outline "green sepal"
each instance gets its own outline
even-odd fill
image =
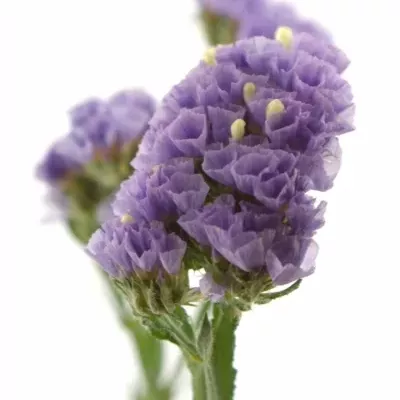
[[[154,281],[151,281],[148,283],[150,287],[148,288],[143,287],[142,291],[146,300],[146,303],[148,307],[151,314],[155,315],[159,314],[164,311],[156,297],[156,291],[158,292],[156,285]]]
[[[185,255],[184,261],[186,269],[195,271],[202,269],[207,265],[212,265],[212,261],[210,255],[205,248],[192,241],[189,241]]]
[[[171,290],[166,286],[168,285],[161,285],[160,290],[160,300],[166,311],[167,312],[173,312],[175,305],[174,300],[172,294],[173,294]]]

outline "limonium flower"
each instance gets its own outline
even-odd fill
[[[274,287],[296,282],[313,273],[319,248],[314,239],[315,233],[324,223],[325,202],[318,202],[307,193],[311,190],[324,191],[331,188],[340,167],[341,153],[338,136],[352,130],[352,118],[354,110],[350,85],[339,75],[349,63],[342,52],[315,37],[290,31],[274,40],[261,36],[239,41],[232,45],[220,46],[207,52],[203,61],[166,95],[161,105],[149,123],[150,127],[133,162],[136,172],[123,183],[113,205],[114,212],[120,219],[132,218],[139,224],[155,224],[186,243],[185,253],[179,253],[185,270],[205,270],[200,285],[201,293],[213,301],[236,301],[244,307],[265,300],[264,294]],[[129,252],[117,249],[122,238],[121,227],[110,224],[103,227],[103,233],[96,234],[94,241],[101,236],[104,261],[98,259],[105,269],[110,270],[109,260],[121,260],[112,266],[113,271],[133,262]],[[135,235],[130,244],[136,249],[143,240]]]
[[[114,280],[125,294],[136,315],[159,314],[173,310],[176,304],[191,300],[187,276],[183,268],[183,257],[186,251],[187,243],[174,233],[168,233],[162,223],[158,222],[147,223],[143,222],[135,222],[131,216],[127,214],[119,218],[114,218],[104,223],[101,228],[94,233],[89,242],[87,248],[88,254],[92,256]]]
[[[111,276],[118,277],[133,274],[141,274],[150,273],[162,276],[164,270],[171,274],[177,274],[181,267],[181,261],[186,249],[186,243],[175,234],[167,234],[160,223],[154,223],[150,225],[142,223],[134,223],[131,216],[124,216],[120,218],[111,219],[103,224],[102,229],[97,231],[92,237],[88,245],[88,250]]]
[[[273,39],[276,31],[280,27],[289,27],[296,33],[306,32],[329,42],[331,41],[330,35],[320,26],[316,23],[306,19],[299,15],[296,10],[291,5],[277,2],[270,0],[198,0],[201,11],[201,16],[210,40],[211,44],[226,44],[237,40],[261,35]]]

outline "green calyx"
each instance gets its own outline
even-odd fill
[[[179,274],[174,275],[170,274],[162,274],[151,272],[142,272],[139,274],[133,274],[129,277],[120,279],[114,279],[114,283],[123,294],[132,309],[133,314],[139,317],[152,317],[172,313],[178,305],[191,305],[201,299],[198,291],[189,288],[188,276],[186,271],[182,269]]]
[[[210,249],[197,245],[193,243],[189,243],[188,250],[184,260],[185,265],[190,269],[197,270],[203,269],[212,276],[214,282],[226,288],[225,295],[223,303],[228,305],[239,312],[250,310],[254,304],[265,304],[271,301],[289,294],[297,289],[301,283],[300,279],[288,287],[282,290],[277,290],[276,286],[267,272],[263,270],[248,272],[244,271],[233,265],[223,258],[218,259],[212,258]]]

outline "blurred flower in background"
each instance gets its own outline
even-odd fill
[[[319,25],[315,22],[306,19],[299,14],[293,6],[269,0],[197,0],[201,9],[201,18],[209,43],[213,45],[231,43],[239,39],[249,38],[255,36],[264,36],[272,39],[278,27],[283,26],[289,27],[296,33],[305,32],[325,41],[331,41],[330,35]]]
[[[107,211],[114,192],[119,186],[120,182],[131,174],[130,160],[134,157],[141,139],[155,110],[155,102],[151,96],[140,90],[126,90],[116,94],[106,101],[94,98],[76,106],[70,110],[70,132],[52,145],[37,169],[37,176],[49,185],[50,191],[49,199],[68,221],[71,229],[80,240],[86,242],[99,223],[107,219]]]

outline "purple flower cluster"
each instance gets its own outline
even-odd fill
[[[127,220],[117,218],[104,222],[101,229],[95,232],[88,244],[87,249],[89,253],[103,268],[108,273],[114,277],[122,278],[133,274],[142,275],[146,273],[155,273],[158,278],[163,270],[170,274],[176,274],[180,271],[182,260],[186,250],[186,243],[180,239],[177,235],[166,233],[161,224],[153,223],[152,224],[136,223],[132,222],[129,217]]]
[[[189,159],[181,160],[182,159],[173,160],[169,163],[161,166],[154,171],[139,171],[126,181],[122,183],[120,191],[116,195],[116,199],[113,205],[115,215],[122,216],[126,214],[133,216],[138,221],[146,221],[150,222],[154,220],[161,221],[173,217],[177,217],[193,209],[197,209],[203,205],[209,190],[208,186],[205,182],[201,174],[196,174],[193,161]]]
[[[350,85],[339,75],[348,64],[347,59],[341,51],[305,34],[294,37],[293,46],[289,51],[278,42],[261,37],[240,41],[234,45],[218,47],[216,51],[216,66],[202,63],[168,94],[150,122],[150,128],[143,139],[137,156],[132,163],[136,169],[147,169],[177,157],[205,157],[205,169],[212,170],[213,178],[227,168],[231,171],[232,163],[245,163],[246,153],[253,154],[255,150],[260,154],[257,159],[261,160],[265,152],[272,154],[270,150],[282,150],[290,154],[289,158],[281,152],[276,153],[273,158],[283,157],[283,163],[289,168],[291,163],[295,164],[296,179],[309,189],[326,190],[331,187],[340,166],[341,152],[337,136],[353,129],[352,122],[354,110]],[[232,141],[231,124],[238,119],[244,120],[246,133],[242,141]],[[274,104],[282,107],[282,112],[274,113]],[[225,173],[224,184],[234,179]]]
[[[238,24],[238,29],[236,39],[243,39],[258,36],[264,36],[268,38],[273,38],[277,28],[280,26],[286,26],[291,28],[294,32],[299,33],[305,32],[330,42],[330,35],[321,27],[314,22],[303,19],[291,5],[275,2],[272,0],[198,0],[201,8],[216,15],[227,17]]]
[[[178,221],[181,227],[200,244],[212,247],[215,257],[221,256],[232,264],[244,271],[250,272],[255,271],[266,265],[268,272],[275,284],[285,284],[308,275],[313,271],[315,259],[317,254],[317,246],[311,238],[316,229],[323,225],[323,212],[325,208],[325,203],[320,204],[317,208],[313,208],[314,201],[304,195],[298,205],[295,199],[289,203],[286,223],[282,223],[282,216],[277,213],[271,213],[268,208],[260,207],[254,207],[241,203],[239,212],[235,208],[235,199],[231,196],[218,198],[213,204],[207,205],[198,210],[192,210],[181,217]]]
[[[124,145],[140,138],[147,129],[149,121],[155,110],[155,102],[148,94],[139,90],[131,90],[117,93],[107,101],[96,99],[91,99],[73,108],[70,112],[70,132],[53,144],[38,168],[38,176],[43,180],[50,183],[54,183],[66,177],[69,173],[77,170],[90,161],[98,154],[104,154],[112,148]]]
[[[275,285],[283,285],[310,275],[314,270],[318,247],[312,237],[324,223],[325,202],[318,203],[306,193],[311,189],[322,191],[331,188],[340,166],[341,152],[337,136],[351,130],[354,110],[350,85],[339,75],[349,63],[342,52],[324,42],[305,34],[294,35],[290,46],[261,36],[218,47],[166,96],[151,121],[133,164],[137,171],[122,186],[113,205],[114,213],[123,219],[127,214],[145,227],[157,221],[166,231],[178,233],[190,247],[195,243],[211,254],[214,260],[223,260],[224,266],[219,275],[235,270],[255,276],[268,275]],[[114,271],[117,264],[127,272],[132,269],[127,259],[115,264],[116,257],[130,255],[126,250],[119,253],[114,246],[122,228],[106,225],[102,230],[112,229],[109,233],[98,232],[91,243],[100,242],[105,261],[99,260],[106,270]],[[200,285],[201,290],[214,301],[221,300],[225,289],[231,290],[229,279],[214,280],[213,270],[204,265],[207,273]],[[112,267],[108,264],[109,256],[113,259]]]

